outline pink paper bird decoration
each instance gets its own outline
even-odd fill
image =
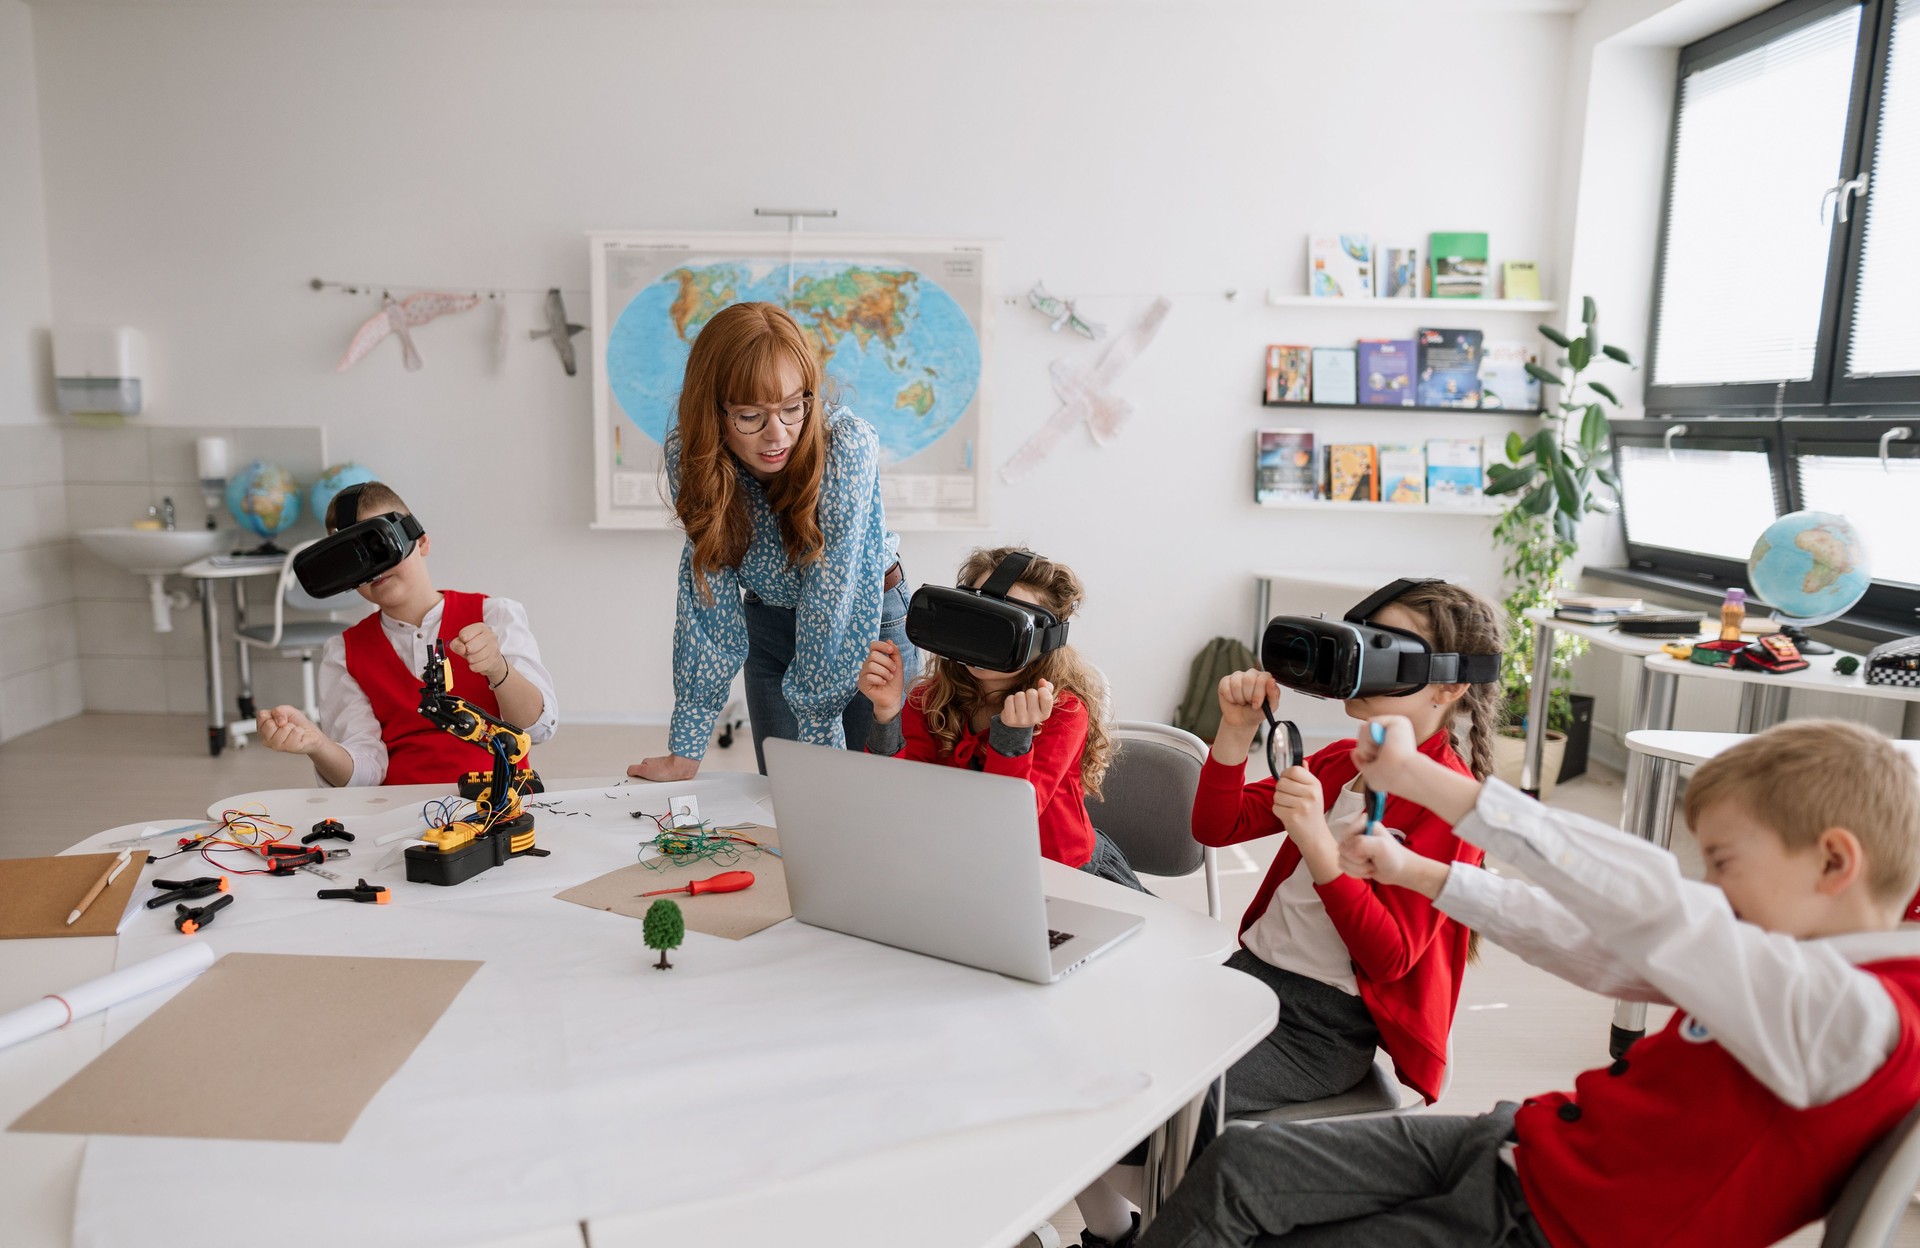
[[[397,301],[383,294],[381,310],[359,327],[336,368],[336,372],[344,372],[358,362],[389,335],[397,336],[401,344],[405,369],[416,372],[422,365],[422,360],[414,346],[408,330],[440,317],[470,310],[481,302],[480,295],[437,292],[420,292]]]
[[[1029,472],[1042,461],[1073,428],[1084,423],[1097,446],[1111,442],[1134,409],[1130,403],[1112,392],[1111,387],[1128,365],[1152,342],[1172,305],[1163,297],[1156,299],[1138,321],[1108,347],[1091,368],[1063,359],[1054,361],[1049,370],[1060,405],[1046,422],[999,471],[1001,481],[1011,482]]]

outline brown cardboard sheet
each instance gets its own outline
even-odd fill
[[[363,1110],[418,1046],[482,963],[478,961],[234,953],[226,955],[110,1048],[12,1124],[11,1131],[336,1143],[343,1140]],[[183,1063],[202,1060],[218,1070],[217,1083],[173,1077]]]
[[[753,886],[739,892],[701,895],[664,894],[680,906],[688,930],[737,940],[792,917],[781,859],[770,853],[755,853],[747,849],[737,861],[727,864],[704,862],[658,869],[642,862],[610,872],[555,894],[558,899],[634,918],[642,918],[657,897],[640,897],[641,893],[678,887],[728,871],[749,870],[756,877]],[[779,836],[772,828],[743,825],[742,834],[777,849]]]
[[[118,859],[118,852],[48,857],[0,859],[0,939],[96,936],[114,936],[137,884],[149,852],[135,849],[127,865],[71,927],[66,924],[67,917],[101,875]]]

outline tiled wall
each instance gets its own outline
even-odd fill
[[[172,497],[179,529],[201,528],[207,515],[196,477],[196,441],[203,436],[226,437],[234,470],[257,458],[286,467],[305,488],[325,466],[324,432],[317,428],[130,427],[116,428],[71,427],[64,430],[67,518],[72,530],[127,525],[146,516],[148,506]],[[104,712],[203,714],[207,706],[199,603],[172,612],[173,630],[164,634],[154,631],[146,581],[94,556],[74,541],[72,573],[80,675],[85,710]],[[299,664],[254,652],[255,697],[261,705],[300,701]],[[237,680],[229,630],[233,622],[229,584],[217,586],[223,633],[230,637],[222,652],[228,719],[234,718]],[[272,581],[257,577],[248,582],[253,621],[270,620]],[[318,522],[304,510],[299,522],[277,541],[283,548],[321,533]],[[232,533],[237,526],[222,504],[217,515],[222,528]],[[170,577],[168,587],[192,592],[193,582]],[[261,540],[249,534],[236,544],[251,548]]]
[[[82,680],[76,645],[76,620],[66,490],[63,480],[61,430],[50,424],[0,426],[0,740],[8,740],[81,712]]]

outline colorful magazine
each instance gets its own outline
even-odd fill
[[[1352,405],[1357,402],[1356,379],[1356,349],[1344,347],[1313,348],[1311,364],[1313,403],[1328,405]]]
[[[1377,294],[1385,298],[1419,298],[1422,272],[1420,264],[1420,249],[1415,246],[1382,246],[1376,250]]]
[[[1423,329],[1418,332],[1418,370],[1417,404],[1426,407],[1476,408],[1480,406],[1479,367],[1483,334],[1478,330]]]
[[[1318,495],[1318,476],[1315,451],[1315,434],[1306,430],[1267,429],[1257,431],[1255,500],[1262,503],[1284,499],[1312,499]]]
[[[1364,339],[1357,342],[1357,365],[1359,400],[1363,405],[1415,406],[1416,344],[1414,340]]]
[[[1539,411],[1541,401],[1540,381],[1527,371],[1527,364],[1538,364],[1537,353],[1525,343],[1516,341],[1491,341],[1484,344],[1480,366],[1481,408],[1486,409],[1504,409],[1525,412]]]
[[[1430,235],[1429,252],[1431,267],[1430,295],[1436,298],[1480,298],[1488,295],[1488,236],[1484,233],[1434,233]]]
[[[1336,444],[1327,447],[1328,481],[1328,499],[1335,501],[1378,501],[1376,447],[1372,444]]]
[[[1267,348],[1267,366],[1264,402],[1269,405],[1285,403],[1306,403],[1311,401],[1311,348],[1305,346],[1273,345]]]
[[[1477,439],[1430,439],[1427,444],[1427,496],[1430,503],[1437,506],[1465,506],[1477,504],[1483,497],[1482,443]]]
[[[1364,298],[1373,296],[1371,243],[1367,235],[1311,235],[1308,244],[1309,293],[1315,297],[1346,298]]]
[[[1418,444],[1381,444],[1378,449],[1379,500],[1388,504],[1417,504],[1426,502],[1427,476],[1427,458],[1425,448]]]

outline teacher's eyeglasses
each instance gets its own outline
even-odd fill
[[[743,435],[757,434],[766,428],[769,420],[777,418],[782,426],[789,428],[797,427],[805,421],[810,412],[813,395],[808,391],[797,398],[773,407],[743,406],[723,407],[722,410],[734,431]]]

